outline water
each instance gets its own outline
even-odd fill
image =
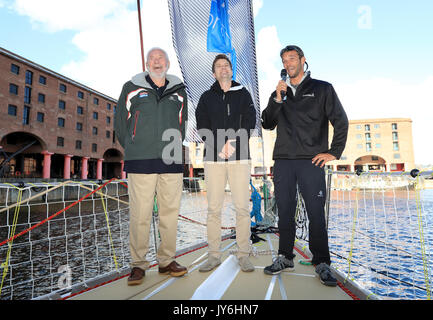
[[[385,191],[332,191],[329,221],[329,238],[333,265],[347,273],[359,283],[379,296],[388,299],[427,299],[423,261],[427,261],[427,274],[431,280],[433,232],[433,190],[420,190],[421,201],[417,207],[416,194],[414,190]],[[129,268],[128,230],[129,226],[127,205],[108,199],[105,204],[108,211],[109,230],[101,199],[94,198],[80,204],[14,241],[10,259],[10,269],[4,281],[1,299],[29,299],[55,291],[61,287],[62,267],[70,268],[72,285],[116,269],[115,256],[118,268]],[[181,249],[206,241],[206,227],[200,224],[206,224],[206,193],[184,192],[181,204],[181,214],[199,223],[179,220],[177,236],[177,248]],[[70,204],[61,202],[37,206],[21,206],[16,234]],[[226,193],[222,226],[231,227],[235,225],[234,209],[230,202],[230,194]],[[0,214],[0,242],[8,237],[14,214],[13,210],[6,214]],[[154,237],[151,231],[149,260],[155,260]],[[4,245],[0,249],[0,263],[5,262],[8,246]],[[422,254],[420,243],[420,229],[423,235],[425,254]],[[423,214],[421,225],[418,216],[419,208]],[[351,261],[350,271],[347,261],[349,257]]]
[[[417,192],[413,190],[401,190],[379,191],[333,191],[329,220],[329,241],[333,265],[348,273],[363,286],[382,298],[389,299],[425,299],[429,297],[426,291],[432,279],[433,255],[433,190],[420,190],[418,196],[423,201],[417,201]],[[350,259],[351,263],[350,269],[346,259]]]

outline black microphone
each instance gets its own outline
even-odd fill
[[[287,78],[287,71],[286,69],[282,69],[280,73],[281,79],[285,82]],[[286,91],[282,91],[279,93],[281,93],[281,97],[283,100],[286,95]]]

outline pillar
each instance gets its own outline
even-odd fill
[[[104,159],[98,159],[97,162],[97,168],[96,179],[102,179],[102,164]]]
[[[81,179],[87,179],[88,173],[88,163],[89,157],[82,157],[81,172]]]
[[[66,179],[70,179],[70,175],[71,169],[70,171],[71,163],[71,159],[73,155],[66,154],[65,156],[64,154],[64,163],[63,178]]]
[[[54,154],[45,150],[40,153],[44,155],[43,164],[43,169],[42,178],[44,179],[48,179],[50,178],[51,162],[51,155],[53,155]]]
[[[120,161],[121,165],[121,179],[126,179],[126,172],[124,170],[124,161],[122,160]]]

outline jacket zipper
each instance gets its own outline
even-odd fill
[[[136,134],[136,128],[137,124],[140,111],[137,110],[135,114],[135,119],[133,133],[132,138],[132,140],[133,142]]]

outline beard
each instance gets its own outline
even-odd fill
[[[168,68],[164,69],[163,71],[159,72],[154,72],[149,70],[148,72],[151,77],[157,79],[161,79],[165,78],[167,74]]]

